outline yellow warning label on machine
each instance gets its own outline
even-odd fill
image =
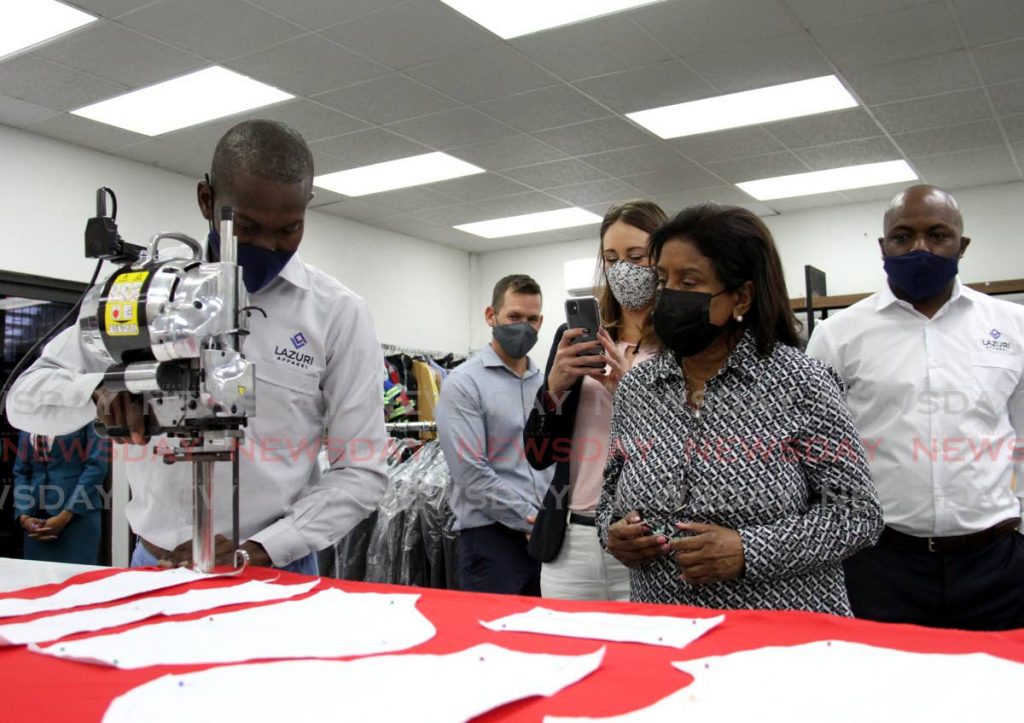
[[[136,336],[140,334],[138,319],[139,300],[144,282],[148,277],[149,271],[125,272],[117,276],[111,286],[107,298],[105,310],[105,323],[106,333],[110,336]]]

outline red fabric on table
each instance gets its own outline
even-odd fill
[[[352,592],[419,592],[419,610],[436,625],[437,636],[405,653],[451,653],[485,642],[520,651],[583,655],[604,646],[608,649],[602,666],[594,674],[550,698],[536,697],[513,703],[480,717],[479,721],[541,721],[544,715],[582,715],[603,716],[624,713],[650,704],[687,684],[689,676],[672,668],[670,662],[773,645],[792,645],[824,639],[846,640],[916,652],[968,653],[983,652],[1024,663],[1024,630],[1001,633],[977,633],[939,630],[907,625],[887,625],[814,613],[751,611],[728,611],[725,622],[682,651],[669,648],[487,630],[478,623],[542,605],[551,609],[697,617],[714,616],[715,611],[689,607],[615,603],[588,603],[369,584],[326,579],[312,592],[334,586]],[[168,673],[184,673],[210,666],[161,666],[127,672],[30,653],[24,647],[0,648],[0,700],[3,706],[2,721],[62,722],[99,722],[112,699],[141,684]],[[49,585],[0,597],[42,597],[72,583],[94,580],[117,571],[81,574],[61,585]],[[294,584],[311,578],[264,569],[249,569],[240,577]],[[196,586],[210,587],[231,584],[234,580],[215,579]],[[27,617],[3,619],[4,623],[31,619]],[[158,594],[174,594],[182,588],[171,588]],[[302,694],[273,690],[274,695]],[[397,694],[401,683],[393,682]]]

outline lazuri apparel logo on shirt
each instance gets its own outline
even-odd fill
[[[302,354],[298,350],[306,346],[309,342],[301,331],[289,338],[293,349],[287,347],[275,346],[275,357],[281,362],[304,369],[309,369],[314,360],[314,356],[307,354]]]
[[[1003,333],[994,328],[988,332],[987,337],[982,339],[982,345],[986,350],[999,351],[1010,351],[1011,347],[1011,343],[1007,341],[1002,341]]]

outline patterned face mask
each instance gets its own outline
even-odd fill
[[[607,269],[605,274],[607,282],[614,297],[623,308],[629,310],[637,310],[645,308],[651,303],[657,286],[657,270],[652,266],[642,266],[623,260],[618,260]]]

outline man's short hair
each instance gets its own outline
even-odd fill
[[[539,284],[530,276],[523,274],[512,274],[504,277],[497,282],[493,289],[492,302],[492,307],[496,312],[500,310],[504,302],[506,291],[523,294],[536,295],[542,294]]]
[[[311,187],[314,173],[313,156],[306,142],[299,133],[287,125],[273,121],[256,119],[242,122],[229,129],[216,145],[211,166],[210,184],[222,193],[236,190],[235,183],[239,172],[246,172],[259,178],[287,183],[308,183]]]

